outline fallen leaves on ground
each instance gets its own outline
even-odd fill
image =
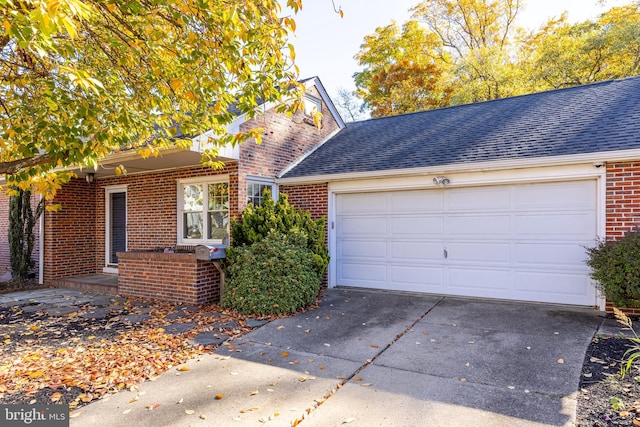
[[[244,318],[214,305],[205,306],[178,320],[166,320],[167,315],[177,310],[181,307],[165,303],[152,303],[151,319],[133,326],[122,321],[125,314],[137,313],[135,301],[129,300],[123,303],[125,310],[112,312],[104,319],[86,319],[79,315],[96,307],[87,306],[77,312],[64,316],[46,316],[41,313],[24,313],[20,307],[5,308],[0,311],[0,336],[8,344],[0,347],[0,403],[28,403],[36,399],[39,403],[68,403],[72,409],[100,398],[106,394],[132,388],[137,384],[147,379],[152,380],[165,371],[174,368],[182,372],[190,370],[183,364],[192,357],[211,351],[215,347],[190,344],[189,340],[204,331],[221,331],[220,322],[234,322],[240,324],[224,331],[229,337],[236,338],[251,330],[243,326]],[[183,333],[173,335],[165,332],[166,325],[180,322],[197,324],[195,328]],[[203,316],[210,312],[222,313],[219,317]]]

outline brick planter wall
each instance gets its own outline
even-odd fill
[[[220,301],[220,275],[212,262],[197,260],[194,253],[180,253],[168,254],[157,252],[121,252],[117,254],[119,259],[118,294],[125,296],[130,296],[194,305],[200,305],[205,303]]]

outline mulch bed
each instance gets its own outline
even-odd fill
[[[615,426],[640,426],[640,370],[635,366],[622,378],[620,370],[626,352],[632,344],[628,339],[617,337],[596,337],[589,346],[585,358],[577,398],[577,425],[586,427]]]

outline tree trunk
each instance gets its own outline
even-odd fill
[[[18,194],[10,197],[9,212],[9,229],[8,238],[10,253],[10,261],[13,279],[19,286],[23,286],[29,275],[30,271],[35,265],[32,256],[35,240],[34,228],[44,208],[44,198],[39,202],[34,213],[31,204],[31,190],[25,190],[17,189]]]

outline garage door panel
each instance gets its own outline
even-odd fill
[[[390,242],[391,252],[391,262],[393,263],[411,260],[423,262],[428,261],[442,263],[443,259],[444,247],[442,242],[434,241],[394,241]]]
[[[346,286],[352,285],[356,283],[381,283],[386,284],[387,282],[386,266],[381,263],[366,263],[348,262],[340,262],[338,267],[340,275]]]
[[[407,217],[403,216],[398,216],[389,218],[389,226],[393,236],[404,235],[408,235],[416,237],[425,237],[437,235],[441,238],[444,232],[444,219],[440,216]]]
[[[423,292],[430,292],[443,287],[444,283],[444,278],[443,269],[440,267],[419,266],[398,264],[390,267],[390,275],[391,283],[397,285],[401,284],[405,285],[409,284],[421,287]]]
[[[374,237],[385,236],[387,233],[387,221],[386,217],[377,217],[355,216],[353,217],[345,218],[341,221],[339,221],[337,231],[339,236],[344,237],[354,236],[367,237]]]
[[[540,243],[519,243],[514,246],[514,255],[516,264],[523,264],[545,266],[570,266],[577,267],[583,270],[587,269],[585,262],[587,259],[586,251],[582,245],[577,244],[547,243],[542,244]]]
[[[338,256],[344,259],[351,258],[367,258],[381,262],[386,262],[386,256],[387,244],[385,240],[349,240],[345,239],[342,244]]]
[[[337,215],[348,214],[360,214],[385,213],[387,210],[387,195],[384,193],[363,193],[361,194],[353,194],[348,197],[339,199],[337,206]]]
[[[581,181],[579,182],[553,183],[531,184],[518,186],[514,186],[514,208],[521,211],[542,210],[550,210],[554,211],[569,210],[594,210],[596,207],[596,199],[592,181]]]
[[[508,290],[510,287],[510,274],[508,270],[500,269],[458,268],[449,268],[449,286],[455,290],[456,294],[460,294],[461,290],[466,289],[470,291],[477,290]],[[477,292],[467,293],[465,294],[478,296]]]
[[[510,244],[506,243],[476,242],[467,242],[450,242],[447,246],[447,260],[449,263],[462,262],[486,263],[493,264],[501,264],[508,265],[510,261]]]
[[[492,211],[509,209],[511,204],[510,188],[497,185],[496,187],[478,188],[451,189],[446,191],[447,201],[447,207],[449,211]]]
[[[505,238],[509,236],[510,232],[510,225],[511,217],[508,215],[485,215],[479,214],[474,216],[464,215],[465,216],[453,215],[448,218],[449,222],[449,234],[453,236],[463,235],[467,236],[472,235],[485,236],[489,235],[493,238]]]
[[[564,273],[534,272],[521,271],[515,274],[515,289],[518,294],[522,295],[522,299],[565,303],[570,304],[593,305],[593,296],[591,290],[593,287],[587,275],[576,273]]]
[[[439,212],[443,210],[444,204],[444,200],[443,193],[439,192],[426,192],[421,190],[419,191],[406,191],[390,193],[389,202],[389,210],[392,212],[405,212],[409,213],[418,211],[423,212]]]
[[[537,214],[518,214],[515,216],[514,229],[515,234],[521,238],[550,241],[559,240],[588,240],[595,237],[594,233],[587,230],[595,230],[595,214],[586,212],[588,213],[574,213],[549,215],[545,213]]]

